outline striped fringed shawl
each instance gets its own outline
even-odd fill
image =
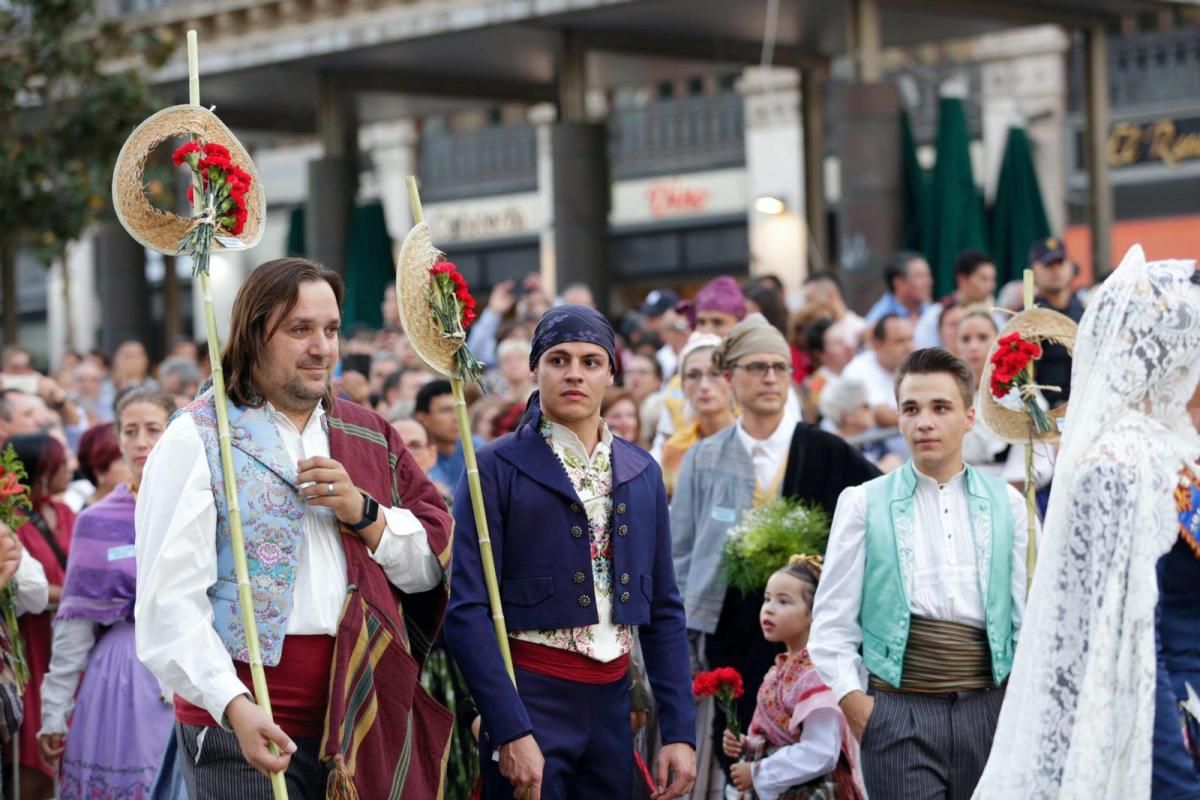
[[[427,479],[392,428],[382,418],[358,406],[338,400],[328,419],[330,456],[344,465],[355,484],[384,504],[408,509],[424,523],[430,546],[446,570],[447,580],[436,589],[413,596],[394,589],[363,543],[344,527],[342,531],[350,588],[339,624],[321,758],[332,766],[326,797],[332,800],[429,800],[441,798],[453,716],[427,694],[418,681],[421,667],[440,626],[447,602],[452,522],[434,485]]]

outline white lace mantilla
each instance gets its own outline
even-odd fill
[[[1156,656],[1155,652],[1156,564],[1179,536],[1173,494],[1179,469],[1200,455],[1200,441],[1184,408],[1200,377],[1200,287],[1192,283],[1193,262],[1146,262],[1141,247],[1134,247],[1098,292],[1081,321],[1073,365],[1071,404],[1035,575],[1006,698],[989,761],[974,797],[987,799],[1144,800],[1150,797]]]

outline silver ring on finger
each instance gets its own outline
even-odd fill
[[[327,495],[331,497],[334,493],[334,484],[331,482],[327,484]]]

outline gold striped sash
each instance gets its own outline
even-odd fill
[[[992,688],[995,684],[992,673],[991,654],[985,630],[964,624],[922,617],[912,616],[903,665],[900,691],[918,693],[948,693]],[[868,677],[871,688],[884,690],[896,689],[872,674]]]

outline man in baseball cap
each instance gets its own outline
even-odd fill
[[[1033,271],[1036,290],[1035,302],[1037,306],[1050,309],[1063,314],[1078,323],[1083,314],[1084,306],[1072,285],[1077,273],[1076,266],[1068,259],[1063,239],[1056,237],[1048,237],[1035,240],[1030,247],[1029,262]],[[1048,394],[1047,399],[1053,407],[1069,400],[1071,362],[1070,355],[1063,345],[1046,344],[1042,358],[1037,362],[1035,375],[1038,384],[1062,387],[1062,392]]]

